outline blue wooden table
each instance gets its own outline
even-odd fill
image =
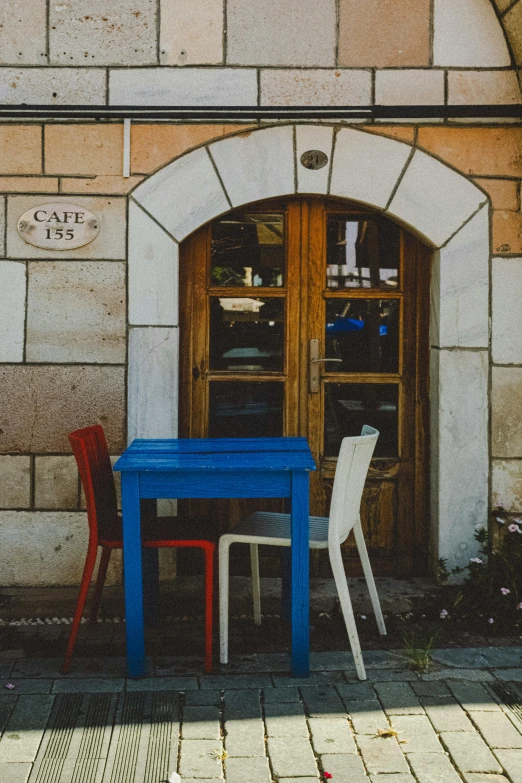
[[[316,469],[306,438],[224,439],[135,439],[115,464],[114,470],[121,471],[122,491],[124,582],[128,671],[131,678],[145,675],[142,555],[140,528],[140,503],[141,499],[180,498],[289,498],[291,502],[291,585],[292,671],[294,676],[305,677],[309,672],[309,472]]]

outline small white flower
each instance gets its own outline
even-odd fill
[[[493,624],[494,623],[494,619],[490,617],[488,620],[489,625],[490,624]]]
[[[440,618],[443,619],[447,618],[449,615],[448,611],[446,609],[442,609],[440,613]]]
[[[362,615],[360,616],[361,620],[365,620],[367,619],[366,615]]]
[[[483,564],[483,560],[481,558],[475,557],[474,558],[470,558],[470,563],[481,564]]]

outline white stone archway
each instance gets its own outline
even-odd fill
[[[464,564],[476,553],[475,526],[487,524],[488,490],[489,214],[488,197],[464,176],[409,144],[353,128],[306,124],[265,127],[215,141],[181,156],[138,186],[131,195],[129,209],[129,322],[128,437],[177,437],[178,404],[178,244],[200,226],[233,208],[255,201],[298,193],[330,195],[364,203],[403,223],[434,247],[430,338],[431,354],[431,491],[433,554],[453,564]],[[318,149],[327,153],[330,165],[316,172],[299,165],[300,154],[307,149]]]

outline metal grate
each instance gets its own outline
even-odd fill
[[[101,693],[103,694],[61,694],[56,697],[48,724],[30,779],[30,783],[101,783],[101,777],[105,766],[118,698],[117,694]]]

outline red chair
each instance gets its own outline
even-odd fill
[[[113,473],[103,427],[96,425],[71,432],[69,439],[78,467],[86,499],[89,530],[89,543],[73,621],[62,668],[64,674],[69,672],[75,644],[96,560],[98,547],[102,548],[100,561],[90,613],[90,621],[96,621],[103,587],[112,550],[122,548],[122,521],[118,511]],[[196,524],[193,520],[174,518],[170,520],[155,520],[142,524],[142,546],[149,548],[172,547],[195,547],[203,550],[205,558],[205,671],[210,671],[212,667],[213,574],[213,564],[215,545],[212,541],[194,537]],[[172,533],[183,533],[173,540]]]

